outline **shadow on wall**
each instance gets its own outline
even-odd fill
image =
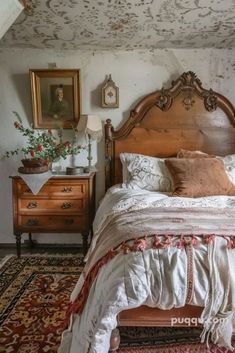
[[[130,115],[132,109],[133,110],[136,106],[146,95],[142,95],[144,96],[138,98],[138,99],[134,100],[136,101],[132,103],[128,110],[127,110],[122,113],[123,118],[115,129],[116,130],[120,129],[124,123],[125,122],[127,121]],[[149,93],[151,93],[150,91]]]
[[[97,86],[92,92],[91,90],[90,98],[91,102],[90,100],[90,106],[93,107],[98,108],[96,107],[101,108],[101,94],[102,88],[104,84],[105,80]]]
[[[12,181],[10,178],[10,176],[16,175],[18,167],[21,165],[20,159],[13,158],[15,159],[4,159],[0,160],[0,177],[1,181],[0,186],[1,202],[0,206],[1,212],[1,228],[0,232],[4,235],[9,234],[11,235],[8,242],[10,243],[15,241],[13,233],[12,212]],[[1,244],[1,238],[0,239]],[[1,233],[0,236],[1,237]]]
[[[130,115],[132,109],[133,110],[136,106],[136,105],[140,103],[142,99],[146,97],[146,95],[153,93],[162,89],[162,88],[169,89],[167,88],[171,87],[172,81],[177,80],[179,77],[183,72],[182,70],[182,73],[179,74],[178,72],[174,74],[171,74],[169,79],[160,85],[160,87],[154,91],[151,91],[147,92],[137,99],[131,105],[128,110],[124,111],[122,114],[123,118],[122,120],[117,127],[116,130],[120,129],[125,121],[127,121]]]
[[[104,126],[103,127],[103,136],[101,140],[97,144],[97,160],[96,167],[97,171],[96,176],[96,205],[97,207],[100,200],[101,200],[104,195],[105,191],[105,141],[104,130]],[[103,121],[101,125],[105,125]]]
[[[104,125],[105,121],[102,121],[103,131],[103,136],[101,140],[97,144],[97,162],[95,166],[97,170],[96,175],[96,207],[98,207],[99,202],[102,198],[104,196],[105,190],[105,146],[104,129]],[[101,104],[102,99],[101,94],[102,88],[106,80],[105,78],[104,81],[98,85],[97,86],[90,94],[90,106],[95,109],[100,108],[98,109],[102,109]]]
[[[16,94],[17,94],[22,105],[25,116],[25,117],[28,121],[29,125],[31,125],[33,121],[32,116],[31,92],[30,87],[30,81],[29,74],[15,74],[13,75],[12,76],[12,80],[14,85],[16,89]],[[13,112],[15,109],[13,104],[12,109]]]

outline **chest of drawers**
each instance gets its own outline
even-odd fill
[[[20,256],[21,250],[21,235],[28,232],[30,241],[32,233],[78,233],[82,234],[83,242],[83,249],[84,255],[87,251],[88,245],[88,235],[91,232],[95,209],[95,173],[82,176],[57,176],[50,178],[47,182],[35,196],[29,188],[19,176],[12,177],[13,199],[13,212],[14,234],[16,237],[17,255]]]

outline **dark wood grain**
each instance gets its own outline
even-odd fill
[[[176,327],[185,326],[185,322],[182,320],[179,322],[172,323],[172,318],[190,318],[188,319],[196,318],[200,318],[203,308],[197,306],[187,305],[183,307],[178,308],[174,308],[170,310],[163,310],[156,308],[151,308],[143,305],[142,307],[126,310],[121,313],[118,318],[118,326],[128,326],[161,327],[172,327],[172,326]],[[198,326],[198,321],[192,325],[194,326]]]
[[[21,233],[81,233],[83,240],[83,252],[86,253],[87,249],[87,240],[89,233],[92,234],[92,224],[95,212],[95,172],[90,175],[84,176],[53,177],[42,187],[38,194],[34,195],[28,187],[20,177],[16,176],[12,178],[13,196],[13,213],[14,233],[16,237],[17,251],[18,256],[20,256]]]
[[[115,130],[111,124],[111,120],[107,120],[105,127],[106,181],[106,189],[112,185],[121,182],[122,178],[122,172],[119,156],[121,152],[139,153],[152,156],[165,157],[173,156],[182,148],[192,150],[201,150],[208,153],[222,156],[231,153],[235,153],[235,113],[234,108],[231,102],[221,94],[203,88],[200,81],[193,72],[190,72],[182,74],[179,79],[175,81],[169,89],[157,91],[148,95],[141,100],[131,112],[128,120],[123,124],[119,130]]]

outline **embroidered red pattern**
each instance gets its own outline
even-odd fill
[[[82,312],[88,296],[89,290],[93,282],[96,278],[101,267],[109,262],[112,258],[121,253],[126,254],[131,252],[142,251],[152,248],[157,249],[166,249],[172,246],[174,246],[180,249],[185,249],[188,258],[187,265],[187,292],[186,303],[190,303],[193,293],[194,286],[193,269],[193,247],[198,246],[201,242],[209,246],[215,241],[216,235],[214,234],[200,235],[179,235],[179,236],[167,234],[152,234],[144,237],[137,237],[126,242],[121,243],[114,249],[110,249],[108,253],[99,260],[96,263],[86,276],[85,281],[78,297],[70,306],[68,312],[67,311],[68,317],[67,324],[71,314],[81,314]],[[227,242],[227,249],[235,249],[235,236],[227,236],[221,235],[221,237],[225,238]]]

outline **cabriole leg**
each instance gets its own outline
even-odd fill
[[[30,233],[32,232],[28,233],[29,239],[29,244],[30,248],[34,247],[34,243],[32,239],[32,233]]]
[[[120,343],[120,336],[119,331],[117,328],[113,330],[111,335],[110,342],[110,346],[109,353],[116,353],[119,347]]]
[[[17,256],[20,257],[21,255],[21,233],[17,233],[15,234],[16,240]]]

